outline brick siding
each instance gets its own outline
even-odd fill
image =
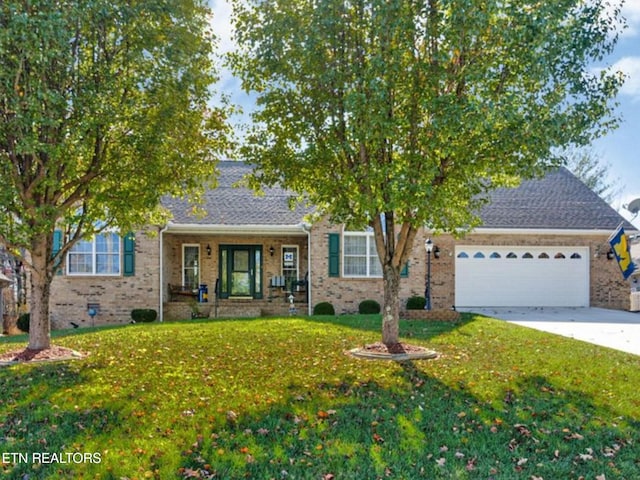
[[[135,275],[130,277],[118,276],[78,276],[56,275],[51,286],[50,314],[52,329],[71,328],[71,322],[81,326],[86,326],[129,323],[131,319],[131,310],[135,308],[144,308],[159,309],[159,236],[150,236],[143,232],[137,232],[135,236],[136,241],[135,254]],[[90,303],[100,305],[99,312],[92,321],[86,306]]]
[[[584,246],[589,248],[590,294],[590,306],[626,310],[630,308],[630,285],[623,280],[616,262],[606,259],[608,234],[595,235],[523,234],[491,234],[473,233],[459,240],[459,244],[471,245],[538,246]],[[328,276],[328,238],[331,233],[342,233],[342,228],[322,220],[312,228],[312,305],[326,301],[333,304],[337,314],[357,312],[359,303],[366,299],[374,299],[382,304],[383,284],[380,278],[361,279],[334,277]],[[433,309],[449,310],[455,305],[455,239],[449,235],[431,236],[433,243],[440,248],[440,259],[431,258],[431,296]],[[426,253],[423,246],[427,235],[421,231],[416,237],[414,248],[409,260],[409,276],[400,280],[400,291],[401,309],[409,298],[415,295],[424,296],[426,279]]]

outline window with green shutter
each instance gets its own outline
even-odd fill
[[[125,235],[124,239],[123,250],[123,276],[135,276],[135,237],[133,232],[130,232]]]
[[[328,256],[329,272],[329,277],[340,277],[340,235],[336,233],[330,233],[329,236],[329,249]]]

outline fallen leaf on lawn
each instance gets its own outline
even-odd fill
[[[446,462],[446,459],[442,457],[436,460],[436,464],[441,467],[445,467],[444,466]]]
[[[593,455],[592,455],[589,453],[585,453],[583,454],[579,454],[578,456],[580,460],[585,461],[593,460]]]

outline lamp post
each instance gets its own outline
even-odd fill
[[[427,253],[427,270],[425,290],[425,310],[431,310],[431,290],[430,286],[431,280],[431,254],[433,250],[433,242],[429,237],[425,242],[425,249]]]

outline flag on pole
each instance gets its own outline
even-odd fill
[[[608,240],[615,255],[616,260],[621,270],[624,279],[626,280],[635,270],[635,266],[631,259],[630,246],[622,225],[620,225]]]

